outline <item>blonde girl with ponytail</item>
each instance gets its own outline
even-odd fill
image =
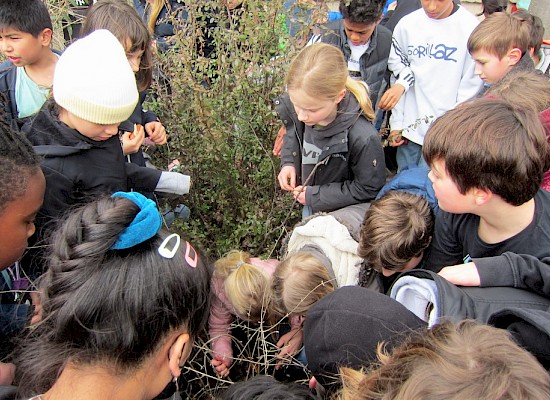
[[[254,323],[259,323],[268,319],[267,312],[270,301],[271,276],[279,262],[275,259],[263,260],[253,257],[248,253],[241,251],[234,250],[215,262],[212,283],[213,299],[209,319],[209,329],[210,345],[212,352],[212,364],[219,376],[226,377],[233,362],[233,355],[230,331],[230,326],[236,317]]]
[[[320,211],[332,211],[349,205],[371,201],[385,182],[385,166],[383,150],[379,137],[372,123],[374,112],[369,96],[368,88],[364,82],[354,80],[349,76],[344,56],[338,48],[324,43],[317,43],[303,49],[292,61],[286,79],[287,94],[276,100],[276,108],[287,129],[281,153],[281,170],[277,179],[282,189],[291,192],[296,200],[305,206],[304,215]]]

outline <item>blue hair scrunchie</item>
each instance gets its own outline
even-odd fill
[[[131,224],[120,233],[117,239],[110,249],[115,250],[128,249],[149,239],[156,235],[162,226],[162,219],[154,201],[149,199],[137,192],[116,192],[110,197],[122,197],[130,200],[136,204],[140,209],[139,213],[135,217]]]

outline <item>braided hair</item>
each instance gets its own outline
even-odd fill
[[[34,151],[29,141],[22,135],[16,132],[3,122],[0,122],[0,176],[3,178],[0,181],[0,213],[2,213],[7,204],[23,196],[28,188],[29,178],[35,174],[40,166],[40,159]]]
[[[121,232],[129,226],[140,210],[136,203],[121,197],[99,199],[71,212],[53,236],[49,268],[41,281],[43,320],[25,341],[23,350],[18,353],[21,388],[22,394],[31,395],[42,393],[51,387],[67,361],[80,365],[108,365],[115,374],[123,374],[140,367],[143,362],[163,345],[167,337],[176,330],[184,328],[193,339],[203,327],[209,308],[209,294],[210,274],[207,261],[184,240],[173,258],[160,257],[158,248],[169,233],[162,229],[153,237],[128,249],[116,250],[111,249]],[[196,264],[189,264],[189,252],[195,254]]]

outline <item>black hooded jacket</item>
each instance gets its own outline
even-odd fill
[[[125,162],[119,139],[116,135],[105,141],[95,141],[82,135],[59,120],[57,106],[53,99],[46,102],[40,111],[25,124],[22,129],[38,154],[43,157],[41,164],[46,180],[47,187],[43,206],[39,213],[37,224],[39,228],[49,220],[58,218],[71,206],[85,202],[102,194],[111,194],[117,191],[127,191],[132,190],[153,192],[161,175],[160,171]]]
[[[385,182],[385,165],[383,149],[378,135],[372,123],[363,116],[354,95],[347,94],[340,103],[336,119],[325,127],[319,129],[307,126],[298,119],[288,95],[283,96],[275,100],[275,107],[287,130],[284,140],[281,158],[281,166],[294,165],[298,184],[304,184],[308,177],[304,176],[302,166],[302,154],[304,145],[305,130],[312,130],[311,134],[319,139],[318,147],[322,148],[315,171],[307,183],[306,204],[312,207],[313,212],[324,211],[328,212],[354,204],[367,202],[374,199]]]

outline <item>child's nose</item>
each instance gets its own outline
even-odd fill
[[[480,75],[481,73],[481,65],[479,63],[475,63],[474,73],[477,75]]]
[[[118,133],[118,125],[107,125],[105,128],[105,133],[110,135],[114,135]]]
[[[298,111],[297,116],[298,114],[298,119],[301,121],[303,121],[307,120],[307,113],[303,111]]]

